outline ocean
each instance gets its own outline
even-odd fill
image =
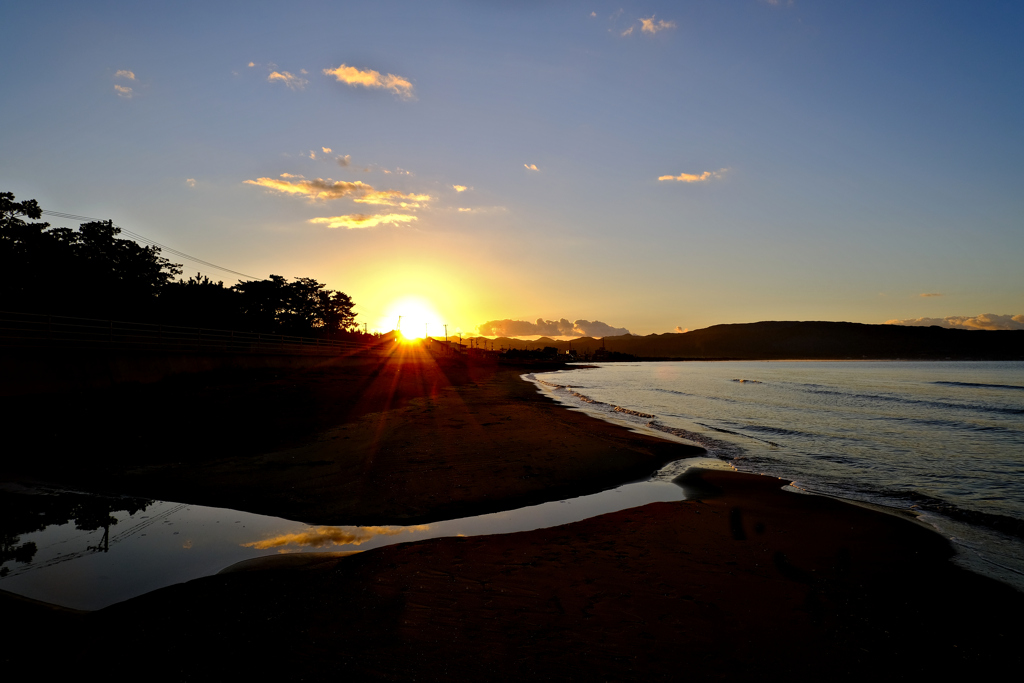
[[[615,363],[530,376],[554,398],[571,407],[646,431],[653,431],[703,446],[710,455],[742,471],[777,476],[801,490],[910,513],[953,540],[959,564],[1024,589],[1024,363],[1018,362],[695,362]],[[675,475],[671,465],[654,478],[669,479]]]

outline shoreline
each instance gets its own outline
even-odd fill
[[[72,653],[84,656],[113,639],[128,653],[118,674],[125,677],[155,661],[167,662],[156,678],[197,679],[274,673],[326,680],[343,671],[358,679],[593,680],[677,679],[680,673],[731,680],[757,678],[858,678],[883,668],[898,675],[976,673],[977,667],[1019,666],[1024,658],[1016,649],[1024,627],[995,617],[1024,609],[1024,596],[1002,584],[953,566],[949,541],[924,525],[833,498],[784,492],[782,479],[709,469],[690,476],[702,498],[626,509],[561,526],[503,535],[439,538],[378,548],[345,557],[271,560],[159,590],[84,616],[23,603],[11,613],[25,627],[1,649],[8,666],[53,648],[37,634],[70,639]],[[375,506],[406,525],[433,513],[470,507],[507,506],[516,494],[552,500],[553,481],[576,490],[656,462],[694,455],[692,448],[636,433],[551,401],[518,377],[519,369],[434,385],[434,390],[332,427],[324,437],[265,455],[242,455],[175,468],[148,462],[114,480],[150,490],[186,490],[203,498],[249,502],[251,511],[307,510],[323,521]],[[371,462],[311,480],[310,472],[337,441],[375,439]],[[358,475],[361,488],[346,484],[345,473]],[[460,435],[461,444],[436,435]]]

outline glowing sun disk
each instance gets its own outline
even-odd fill
[[[394,326],[405,339],[420,339],[428,335],[433,336],[444,336],[444,322],[429,303],[422,299],[415,297],[408,297],[395,302],[388,307],[388,316]]]

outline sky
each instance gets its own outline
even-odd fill
[[[1024,326],[1024,4],[1019,2],[710,0],[689,2],[172,2],[32,2],[5,7],[5,38],[0,44],[0,189],[54,211],[101,218],[195,257],[253,276],[311,277],[349,294],[368,329],[391,330],[400,314],[434,334],[475,331],[488,321],[559,321],[650,334],[761,320],[911,321]],[[233,285],[237,276],[182,261],[187,276],[199,271]]]

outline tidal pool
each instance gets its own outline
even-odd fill
[[[673,462],[647,480],[625,484],[595,494],[489,514],[411,526],[313,526],[294,521],[233,510],[163,501],[93,495],[84,493],[0,483],[0,590],[71,608],[92,611],[172,584],[214,574],[238,562],[276,553],[360,551],[403,542],[447,536],[467,536],[510,533],[560,525],[653,502],[683,500],[688,494],[677,478],[691,467],[732,469],[717,460],[694,458]]]

